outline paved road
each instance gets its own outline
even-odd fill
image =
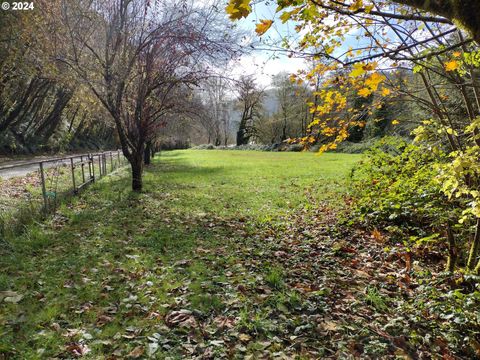
[[[52,157],[44,156],[36,157],[26,160],[10,161],[0,162],[0,178],[5,179],[16,177],[24,176],[39,169],[39,162],[41,161],[58,160],[53,162],[44,163],[44,168],[49,168],[63,164],[70,164],[70,157],[73,156],[74,162],[78,162],[81,160],[80,156],[88,156],[85,154],[79,154],[77,155],[66,155],[58,157]],[[68,157],[68,159],[64,158]]]

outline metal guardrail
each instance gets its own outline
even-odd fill
[[[99,179],[116,170],[124,164],[126,160],[120,150],[114,151],[100,153],[83,155],[57,159],[53,159],[39,162],[39,168],[42,186],[42,194],[44,201],[44,211],[48,212],[57,208],[57,192],[47,192],[45,174],[45,164],[59,162],[67,162],[66,166],[70,167],[72,185],[71,194],[76,195],[83,188]],[[81,171],[81,176],[76,176],[75,170],[78,166]],[[98,161],[98,173],[95,172]],[[108,171],[108,165],[110,165],[110,171]],[[75,162],[79,157],[79,161]]]
[[[40,180],[28,194],[29,199],[37,199],[42,202],[41,209],[44,213],[54,212],[57,208],[60,199],[71,195],[75,195],[85,187],[99,179],[127,164],[128,162],[120,150],[62,157],[0,167],[0,171],[38,165],[37,172],[38,170]],[[41,194],[37,186],[41,186]]]

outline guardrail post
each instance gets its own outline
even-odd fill
[[[113,158],[112,152],[110,152],[110,158],[111,172],[112,172],[114,171]]]
[[[95,170],[94,155],[90,155],[90,160],[92,172],[91,173],[91,178],[92,182],[95,182]]]
[[[82,184],[86,183],[85,182],[85,178],[84,165],[83,156],[80,157],[81,161],[81,165],[82,179]]]
[[[48,201],[46,189],[46,185],[45,178],[43,162],[40,162],[39,164],[41,179],[42,193],[44,201],[44,212],[47,213],[48,211]]]
[[[101,155],[98,155],[99,171],[99,180],[102,176],[102,169],[103,165],[102,167]]]
[[[71,167],[72,178],[73,188],[73,193],[76,194],[77,194],[77,191],[75,177],[75,168],[73,158],[70,159]]]

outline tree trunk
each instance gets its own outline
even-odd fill
[[[143,171],[143,153],[141,153],[140,156],[132,156],[132,160],[130,161],[131,165],[132,175],[132,190],[137,192],[141,192],[142,191],[143,183],[142,179]]]
[[[480,42],[480,1],[476,0],[392,0],[397,3],[409,5],[447,18],[451,20],[455,20],[461,23],[466,29],[470,31],[474,39],[478,42]]]
[[[241,128],[237,133],[237,146],[246,145],[247,145],[249,141],[249,137],[247,134],[245,129]]]
[[[152,150],[152,146],[151,142],[147,142],[145,147],[144,154],[144,163],[145,165],[149,165],[151,164]]]
[[[478,250],[480,246],[480,218],[477,218],[476,229],[475,235],[470,248],[469,255],[467,263],[467,268],[471,270],[473,270],[476,264],[476,260],[478,252]]]
[[[287,128],[287,120],[285,117],[283,127],[282,126],[282,131],[281,142],[285,141],[287,138],[286,132]]]
[[[454,272],[457,258],[457,249],[454,235],[450,225],[448,223],[447,228],[448,250],[449,254],[447,262],[446,270],[451,273],[453,273]]]

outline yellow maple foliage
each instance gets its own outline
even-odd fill
[[[354,78],[362,75],[365,74],[366,70],[364,68],[364,64],[360,63],[357,63],[353,65],[353,69],[350,73],[349,76]]]
[[[458,61],[454,60],[447,62],[444,64],[445,68],[446,71],[449,72],[454,71],[458,69],[460,65],[459,65]]]
[[[363,88],[358,91],[358,95],[360,95],[362,97],[367,97],[373,92],[368,88]]]
[[[242,18],[247,17],[252,10],[251,6],[250,5],[250,0],[230,0],[228,4],[225,9],[231,20],[238,20]]]
[[[377,90],[380,83],[384,81],[386,77],[385,76],[378,73],[373,73],[365,82],[365,86],[367,87],[373,92]]]
[[[362,8],[363,6],[363,0],[355,0],[349,8],[349,10],[354,11],[354,12]]]
[[[256,26],[256,30],[255,28],[256,33],[260,36],[262,35],[272,26],[273,22],[272,20],[268,20],[262,19]]]

